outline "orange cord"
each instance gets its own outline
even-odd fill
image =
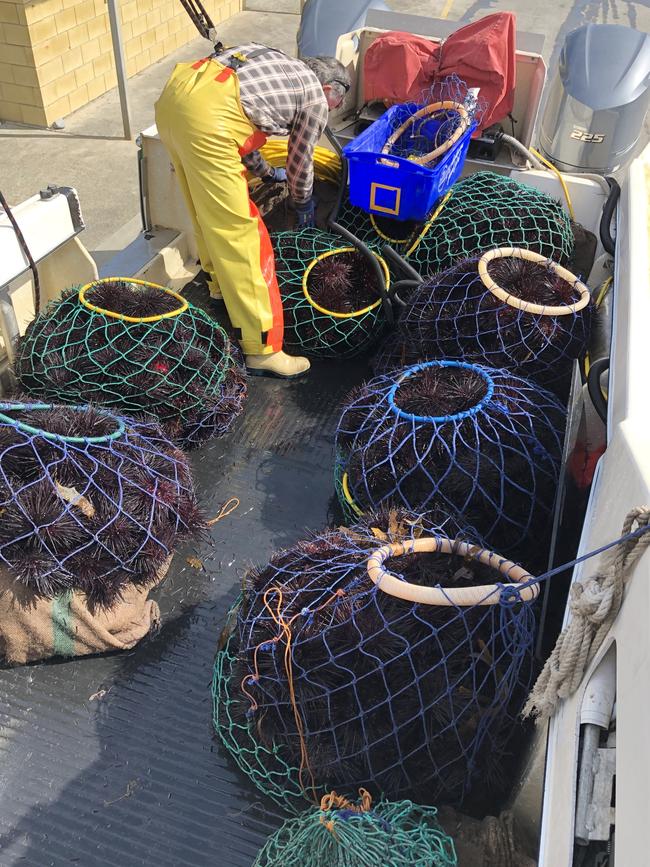
[[[240,500],[236,497],[232,497],[223,504],[217,516],[207,521],[207,526],[212,526],[222,519],[226,517],[237,509],[240,504]]]
[[[321,798],[320,807],[321,811],[326,812],[334,809],[338,810],[343,809],[358,813],[369,811],[372,803],[372,795],[365,789],[360,787],[359,792],[361,803],[358,805],[333,791]]]
[[[284,655],[284,663],[288,681],[290,697],[296,725],[300,741],[301,760],[299,771],[299,782],[302,790],[307,794],[307,788],[304,784],[303,777],[306,770],[309,774],[311,785],[312,797],[317,804],[315,779],[310,763],[304,733],[304,724],[297,703],[294,684],[291,651],[292,634],[291,628],[295,620],[304,614],[301,609],[286,622],[282,613],[283,595],[282,587],[274,586],[265,591],[263,599],[264,605],[274,621],[279,626],[281,631],[279,635],[267,641],[260,642],[254,649],[253,660],[253,666],[254,672],[252,676],[246,675],[241,681],[241,689],[251,703],[251,710],[255,711],[258,707],[256,700],[245,687],[245,683],[251,678],[254,682],[259,681],[258,652],[262,646],[279,643],[284,635],[286,643]],[[320,606],[308,612],[315,614],[327,607],[332,601],[345,595],[345,590],[339,589]],[[270,594],[278,594],[277,609],[274,611],[269,600]]]
[[[356,804],[333,791],[321,798],[320,807],[321,812],[325,813],[331,810],[340,810],[344,809],[356,813],[369,812],[372,802],[372,797],[366,789],[360,787],[359,792],[361,803]],[[335,824],[334,819],[330,819],[326,820],[325,816],[321,814],[320,821],[339,843],[339,839],[335,829]]]

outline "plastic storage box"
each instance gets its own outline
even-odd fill
[[[352,204],[368,212],[403,220],[412,219],[421,220],[426,218],[436,203],[448,190],[461,174],[472,134],[476,127],[475,123],[471,124],[450,149],[430,166],[424,166],[394,154],[382,154],[382,148],[394,130],[420,109],[421,105],[409,103],[393,106],[344,148],[343,152],[349,163],[349,197]],[[429,139],[444,121],[433,118],[420,124],[419,128]]]

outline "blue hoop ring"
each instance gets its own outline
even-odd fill
[[[418,422],[440,423],[455,420],[461,420],[476,415],[491,400],[494,390],[494,381],[483,369],[475,365],[460,361],[441,360],[421,363],[408,368],[393,385],[388,394],[388,403],[392,410],[401,418]],[[395,402],[396,393],[402,383],[409,377],[421,371],[433,367],[442,367],[464,369],[469,370],[481,376],[486,383],[487,391],[483,398],[474,406],[467,410],[454,414],[442,416],[421,416],[409,413],[397,406]]]
[[[46,431],[16,420],[0,411],[0,423],[5,423],[15,428],[47,439],[79,444],[93,444],[111,441],[120,437],[125,431],[125,424],[120,418],[102,410],[103,414],[115,420],[117,424],[117,429],[109,434],[93,437],[77,437],[67,436]],[[54,405],[42,403],[27,404],[23,403],[11,404],[13,403],[0,402],[0,410],[15,410],[19,411],[46,410],[54,409]],[[65,407],[77,411],[87,409],[85,405]]]

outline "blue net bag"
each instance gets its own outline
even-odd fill
[[[217,656],[213,692],[216,729],[231,755],[262,791],[295,810],[302,796],[317,801],[333,788],[349,798],[362,785],[374,796],[409,797],[423,803],[460,803],[472,796],[478,809],[488,810],[490,800],[508,789],[506,754],[522,730],[516,720],[530,685],[535,628],[534,601],[538,590],[524,569],[469,542],[431,534],[416,520],[376,525],[372,517],[348,530],[327,531],[275,555],[264,568],[251,571],[245,578],[243,597],[227,644]]]
[[[172,290],[133,279],[110,278],[66,291],[30,324],[16,351],[15,371],[23,389],[40,398],[76,404],[93,401],[128,415],[153,414],[168,435],[190,448],[209,438],[225,434],[243,408],[246,392],[246,376],[226,332],[207,315]]]
[[[484,363],[494,367],[506,367],[528,377],[538,378],[546,385],[565,382],[569,376],[573,360],[582,356],[586,350],[590,331],[592,307],[589,291],[574,275],[552,261],[530,251],[511,248],[499,248],[458,263],[450,268],[430,277],[419,287],[412,289],[400,316],[397,332],[381,349],[374,363],[375,372],[381,372],[419,362],[436,359],[456,359]]]
[[[378,377],[359,387],[347,400],[336,431],[337,460],[347,475],[347,486],[352,500],[363,513],[390,504],[418,514],[434,508],[462,518],[466,525],[474,526],[491,548],[538,568],[547,546],[560,467],[566,411],[556,397],[539,386],[504,370],[456,361],[441,360],[428,362]]]
[[[66,590],[83,590],[90,605],[111,606],[127,584],[149,585],[178,544],[205,526],[197,503],[188,461],[181,451],[167,439],[157,424],[143,424],[90,406],[72,407],[16,402],[0,403],[0,565],[7,567],[16,580],[41,596],[51,597]]]

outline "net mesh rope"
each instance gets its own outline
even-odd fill
[[[496,589],[498,604],[467,607],[426,605],[400,600],[383,592],[368,578],[367,558],[385,539],[412,538],[421,532],[422,521],[392,526],[370,519],[350,530],[327,531],[274,555],[264,568],[251,571],[245,578],[243,597],[227,631],[232,633],[217,657],[213,685],[214,725],[229,753],[260,790],[291,811],[302,809],[305,797],[316,802],[331,789],[350,797],[363,785],[373,796],[408,797],[423,803],[461,803],[473,794],[482,803],[504,789],[504,755],[521,730],[516,720],[531,683],[535,619],[532,605]],[[505,578],[470,555],[409,554],[387,561],[387,569],[412,583],[445,588],[489,584]]]
[[[79,288],[67,290],[31,323],[17,349],[15,371],[23,389],[37,397],[71,403],[97,402],[128,415],[151,413],[157,417],[168,435],[191,447],[210,437],[224,435],[241,411],[246,394],[246,379],[226,332],[206,314],[180,297],[152,284],[140,285],[135,281],[111,280],[91,284],[82,301]]]
[[[277,832],[270,837],[258,855],[253,867],[323,867],[376,867],[383,864],[393,867],[456,867],[457,859],[452,839],[444,833],[438,822],[436,808],[416,805],[409,801],[388,802],[379,800],[375,805],[362,789],[361,796],[354,803],[334,794],[324,797],[319,808],[307,811],[302,816],[287,820]]]
[[[348,358],[363,352],[375,342],[382,332],[385,322],[376,275],[363,255],[352,249],[337,235],[317,229],[309,228],[294,232],[283,232],[271,236],[275,255],[277,277],[282,299],[285,325],[284,344],[288,351],[298,351],[312,357],[335,358]]]
[[[364,513],[389,504],[419,514],[433,508],[458,516],[477,529],[489,546],[531,568],[539,568],[546,551],[562,451],[565,411],[558,399],[545,389],[506,370],[446,360],[428,362],[374,378],[351,393],[346,402],[335,434],[339,472],[347,472],[347,484],[351,499]]]
[[[511,297],[503,301],[487,288],[479,273],[479,256],[472,257],[430,277],[419,287],[412,289],[400,315],[396,333],[388,338],[379,351],[373,365],[377,373],[428,360],[447,358],[481,362],[494,367],[505,367],[548,385],[565,382],[570,374],[572,361],[585,353],[589,336],[592,308],[590,303],[578,310],[573,309],[580,300],[580,285],[575,277],[570,281],[559,275],[551,262],[528,262],[515,254],[490,261],[487,274]],[[527,304],[565,308],[565,314],[531,312],[525,308]]]
[[[397,106],[391,116],[387,139],[391,144],[382,152],[405,159],[421,159],[439,150],[456,134],[467,131],[475,122],[479,122],[485,111],[487,104],[485,100],[469,94],[467,84],[454,74],[435,82],[429,87],[422,90],[415,103],[408,103]],[[427,106],[437,106],[434,111],[424,113],[409,123],[410,118]],[[448,151],[444,150],[437,156],[425,163],[430,169]]]
[[[148,585],[177,545],[203,527],[188,462],[182,452],[164,436],[158,424],[141,424],[99,409],[4,401],[0,407],[0,564],[6,566],[19,582],[46,598],[71,589],[86,592],[90,604],[111,605],[127,584]]]
[[[373,217],[346,202],[338,214],[337,221],[373,249],[380,249],[387,243],[423,276],[447,268],[456,262],[494,247],[508,246],[529,249],[565,265],[572,255],[574,242],[570,220],[559,202],[541,191],[508,177],[489,172],[478,172],[456,182],[426,223],[401,222],[387,218]]]

